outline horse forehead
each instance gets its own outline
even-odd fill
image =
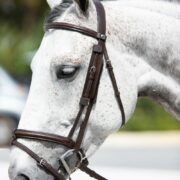
[[[78,41],[77,35],[73,33],[60,30],[56,30],[48,34],[46,34],[42,42],[42,50],[47,49],[49,53],[57,55],[56,54],[63,56],[68,55],[69,55],[73,52],[78,44],[76,43],[82,39],[80,37]]]
[[[85,39],[88,41],[85,41],[86,45],[84,46],[79,41],[78,43],[76,39],[75,45],[70,44],[72,43],[63,44],[60,38],[57,42],[58,44],[51,42],[50,37],[48,41],[47,41],[45,36],[45,39],[43,43],[42,41],[41,47],[40,47],[32,61],[31,65],[31,69],[32,69],[34,75],[37,74],[38,76],[33,76],[39,78],[39,75],[44,73],[50,76],[49,71],[50,71],[54,73],[54,70],[61,65],[68,64],[81,65],[81,67],[87,67],[89,63],[91,56],[92,48],[94,40],[92,39]],[[81,38],[82,34],[78,37]],[[59,47],[58,43],[59,44],[61,45]]]
[[[87,41],[91,41],[91,38],[86,37],[88,36],[83,35],[80,33],[72,31],[64,30],[58,29],[60,30],[53,30],[46,34],[47,40],[47,42],[51,44],[52,43],[54,43],[63,44],[63,47],[65,47],[64,44],[69,46],[71,47],[73,46],[82,45],[80,46],[84,45],[88,45],[86,43]]]

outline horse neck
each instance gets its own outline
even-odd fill
[[[114,50],[118,54],[115,58],[120,72],[125,70],[121,68],[123,63],[127,63],[126,68],[131,69],[131,73],[134,74],[139,96],[147,96],[152,98],[159,103],[169,112],[177,118],[180,119],[180,95],[180,55],[178,46],[180,42],[179,36],[180,22],[176,18],[150,11],[130,7],[122,6],[117,1],[117,6],[113,6],[111,3],[105,4],[107,15],[108,43],[109,51],[112,58]]]

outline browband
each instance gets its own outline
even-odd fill
[[[107,37],[106,36],[105,34],[102,34],[88,28],[72,24],[68,23],[60,22],[53,22],[51,23],[47,23],[45,26],[45,30],[48,31],[50,29],[56,29],[56,30],[61,28],[62,30],[66,30],[71,31],[78,32],[82,34],[96,39],[99,40],[105,41]]]

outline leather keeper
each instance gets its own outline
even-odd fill
[[[110,60],[109,59],[106,63],[106,68],[112,70],[113,68]]]
[[[88,98],[82,97],[80,101],[80,104],[84,106],[88,106],[90,101],[90,99]]]
[[[93,52],[100,54],[103,53],[103,47],[102,46],[98,44],[99,45],[94,45],[93,48]]]

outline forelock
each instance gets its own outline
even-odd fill
[[[73,1],[71,0],[64,0],[60,3],[62,4],[60,4],[54,8],[52,9],[50,13],[46,19],[45,23],[50,23],[54,21],[59,17],[72,5]]]

